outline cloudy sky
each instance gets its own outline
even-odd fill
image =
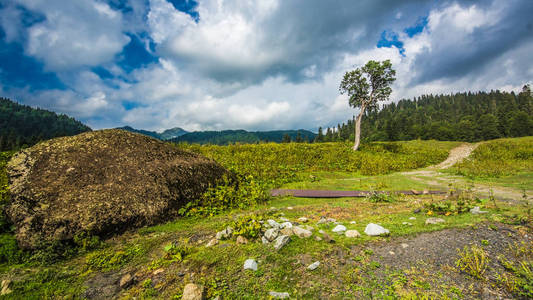
[[[338,86],[344,73],[369,61],[390,59],[398,73],[391,100],[413,97],[425,93],[444,93],[495,89],[516,91],[533,79],[533,0],[440,1],[400,0],[379,1],[297,0],[0,0],[0,95],[28,105],[41,107],[73,116],[95,129],[130,125],[136,128],[160,130],[177,126],[190,130],[246,129],[251,130],[294,129],[304,128],[314,130],[319,126],[335,125],[350,118],[356,112],[348,106],[346,97],[339,95]]]

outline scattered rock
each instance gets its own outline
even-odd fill
[[[217,232],[216,237],[217,240],[221,240],[230,238],[233,232],[233,230],[232,228],[228,226],[227,228],[219,232]]]
[[[200,300],[204,299],[204,290],[203,286],[194,284],[192,283],[188,283],[190,284],[185,285],[183,292],[182,298],[180,299],[185,300]]]
[[[402,222],[402,225],[405,225],[412,226],[413,224],[409,222]]]
[[[413,213],[419,213],[422,211],[420,210],[422,209],[418,208],[414,210],[413,209]]]
[[[318,236],[315,236],[315,240],[318,241],[322,241],[322,238]]]
[[[280,221],[285,222],[289,222],[290,220],[284,217],[280,217]]]
[[[131,285],[134,281],[134,279],[129,273],[122,276],[122,277],[119,282],[120,289],[121,288],[126,288]]]
[[[336,219],[332,218],[327,218],[326,221],[330,223],[333,223],[337,221]]]
[[[410,245],[407,245],[409,244],[403,243],[402,242],[401,247],[405,249],[406,248]]]
[[[360,233],[356,230],[348,230],[345,232],[345,236],[351,238],[353,238],[360,237]]]
[[[301,222],[304,223],[308,222],[308,218],[304,217],[300,217],[301,218],[297,218],[299,219],[297,220]]]
[[[277,222],[271,219],[270,219],[266,221],[268,222],[267,223],[272,227],[275,228],[280,229],[282,228],[280,224]]]
[[[248,241],[245,237],[241,236],[238,236],[236,240],[236,244],[247,244],[248,242]]]
[[[326,233],[324,233],[323,236],[323,238],[326,242],[331,243],[335,243],[335,240],[332,238]]]
[[[333,232],[341,234],[345,231],[346,231],[346,227],[343,225],[337,225],[336,227],[332,229],[332,233]]]
[[[274,248],[275,250],[279,250],[284,246],[289,243],[290,239],[291,238],[287,235],[280,235],[282,236],[278,236],[274,242]]]
[[[320,263],[321,262],[317,261],[313,263],[308,266],[307,269],[312,271],[313,270],[317,269],[320,264]]]
[[[152,273],[154,276],[164,272],[164,269],[162,268],[160,268],[156,270]]]
[[[1,290],[0,294],[2,295],[6,295],[11,293],[13,291],[10,289],[11,281],[12,280],[5,279],[7,280],[2,280],[1,285]]]
[[[356,221],[350,221],[350,224],[356,224]]]
[[[390,233],[391,232],[387,229],[377,224],[371,223],[369,223],[366,227],[364,233],[370,236],[375,236],[386,235]]]
[[[283,229],[284,228],[292,228],[293,226],[294,225],[290,222],[285,222],[281,224],[281,228]]]
[[[416,217],[410,217],[409,220],[416,220]]]
[[[430,224],[434,224],[443,223],[445,222],[445,220],[441,218],[435,218],[434,217],[426,219],[425,223],[426,225]]]
[[[210,240],[206,245],[206,247],[210,247],[218,244],[219,242],[220,241],[216,238],[214,238]]]
[[[395,255],[395,252],[391,251],[389,251],[390,256],[391,255]]]
[[[247,259],[244,263],[244,270],[250,270],[257,271],[258,265],[257,267],[257,262],[253,259]]]
[[[294,234],[293,229],[294,228],[284,228],[279,232],[284,235],[291,236]]]
[[[321,217],[319,221],[318,220],[317,224],[323,224],[327,223],[327,219],[325,217]]]
[[[261,240],[263,244],[268,244],[270,241],[266,238],[263,236],[262,236]]]
[[[293,210],[293,207],[289,207],[291,206],[287,207],[287,210]]]
[[[291,298],[288,292],[280,292],[270,291],[269,294],[272,298],[281,299]]]
[[[324,234],[326,232],[324,230],[320,229],[319,232],[320,234]]]
[[[489,211],[481,211],[479,206],[476,206],[469,211],[473,214],[484,214],[488,212]]]
[[[292,228],[293,233],[299,237],[302,238],[307,238],[311,236],[312,234],[312,232],[308,230],[302,228],[298,226],[296,226]]]
[[[279,234],[279,230],[276,228],[272,228],[265,231],[264,236],[268,242],[270,242],[274,240]]]

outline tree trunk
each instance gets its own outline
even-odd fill
[[[355,128],[355,142],[353,148],[354,151],[358,150],[358,149],[360,145],[360,127],[362,118],[364,114],[365,108],[365,106],[362,106],[359,114],[356,119]]]

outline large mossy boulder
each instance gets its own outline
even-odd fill
[[[11,200],[6,209],[6,215],[16,228],[16,237],[20,246],[27,249],[36,249],[51,242],[72,240],[79,233],[104,236],[147,225],[156,224],[176,217],[180,207],[204,193],[209,186],[217,183],[228,171],[213,161],[197,154],[180,150],[176,146],[141,135],[119,130],[101,130],[70,137],[58,138],[43,142],[17,153],[8,164],[7,168],[10,184]]]

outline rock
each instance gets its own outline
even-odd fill
[[[2,280],[1,285],[1,290],[0,295],[6,295],[12,293],[12,292],[11,288],[10,290],[11,280],[5,279],[6,280]]]
[[[370,223],[366,226],[364,233],[370,236],[375,236],[386,235],[390,233],[391,232],[378,224]]]
[[[356,230],[348,230],[345,232],[345,236],[351,238],[353,238],[360,237],[360,233]]]
[[[134,278],[128,273],[121,277],[119,284],[120,288],[127,288],[129,286],[134,282]]]
[[[318,231],[320,234],[324,234],[325,232],[325,231],[321,229]]]
[[[406,248],[408,247],[408,244],[404,243],[403,244],[402,242],[401,247],[405,249]]]
[[[280,219],[279,217],[280,221],[285,222],[289,222],[290,220],[284,217],[280,217]]]
[[[356,221],[350,221],[350,224],[356,224]]]
[[[280,292],[270,291],[269,294],[272,298],[281,299],[285,299],[290,298],[290,296],[288,292]]]
[[[419,213],[422,211],[420,210],[422,209],[418,208],[414,210],[413,209],[413,213]]]
[[[315,240],[318,241],[322,241],[322,238],[318,236],[315,236]]]
[[[293,228],[284,228],[279,232],[284,235],[290,236],[294,235]]]
[[[230,238],[233,232],[233,230],[232,228],[228,226],[229,227],[225,227],[227,228],[219,232],[217,232],[216,237],[217,240],[221,240]]]
[[[425,222],[426,225],[430,224],[434,224],[443,223],[445,222],[445,220],[441,218],[437,218],[431,217],[433,218],[427,218]]]
[[[308,266],[307,269],[312,271],[313,270],[317,269],[320,264],[320,263],[321,262],[317,261],[313,263]]]
[[[332,238],[326,233],[324,233],[323,236],[323,238],[326,242],[331,243],[335,243],[335,240]]]
[[[323,217],[321,217],[319,221],[318,220],[317,224],[323,224],[327,223],[327,219]]]
[[[333,223],[337,221],[336,219],[332,218],[327,218],[326,221],[330,223]]]
[[[332,233],[333,232],[341,234],[345,231],[346,231],[346,227],[343,225],[337,225],[336,227],[332,229]]]
[[[164,269],[162,268],[160,268],[156,270],[152,273],[154,276],[164,272]]]
[[[391,255],[395,255],[395,252],[391,251],[389,251],[390,256]]]
[[[409,222],[402,222],[402,225],[405,225],[412,226],[413,224]]]
[[[410,217],[409,220],[416,220],[416,217]]]
[[[210,240],[206,245],[206,247],[211,247],[218,244],[219,240],[216,238],[214,238]]]
[[[293,210],[293,207],[289,207],[291,206],[287,207],[287,210]]]
[[[487,211],[481,211],[479,206],[476,206],[469,211],[473,214],[484,214],[489,212]]]
[[[261,240],[263,244],[267,244],[271,242],[266,238],[263,236],[262,236]]]
[[[293,233],[297,236],[301,238],[307,238],[311,236],[312,234],[312,232],[308,230],[302,228],[298,226],[296,226],[292,228]]]
[[[312,231],[316,230],[315,229],[315,228],[309,225],[300,225],[302,226],[298,226],[300,227],[307,230]]]
[[[276,228],[272,228],[265,231],[264,236],[267,240],[269,242],[273,241],[279,234],[279,230]]]
[[[185,285],[182,296],[181,300],[200,300],[204,299],[204,290],[203,286],[194,284],[192,283],[188,283],[190,284]]]
[[[273,228],[281,229],[282,227],[280,226],[282,225],[277,222],[271,219],[269,219],[268,221],[267,219],[267,223]]]
[[[25,249],[36,249],[41,245],[64,241],[70,241],[78,234],[86,232],[102,237],[147,225],[152,225],[176,218],[179,210],[187,203],[202,196],[210,186],[214,186],[225,175],[231,175],[215,161],[194,153],[182,150],[175,146],[140,134],[115,129],[87,132],[74,136],[51,139],[22,150],[13,156],[7,167],[10,186],[11,201],[4,210],[10,222],[14,224],[18,245]]]
[[[278,236],[274,242],[274,248],[275,250],[279,250],[284,246],[289,243],[290,239],[291,238],[287,235],[280,235],[282,236]]]
[[[257,267],[257,262],[253,259],[247,259],[244,263],[244,270],[250,270],[257,271],[258,265]]]
[[[308,218],[304,217],[300,217],[301,218],[297,218],[299,219],[297,220],[301,222],[304,223],[308,222]]]
[[[247,244],[248,242],[248,241],[245,237],[241,236],[238,236],[236,240],[236,244]]]
[[[294,225],[290,222],[285,222],[281,224],[281,228],[283,229],[284,228],[292,228],[293,226]]]

